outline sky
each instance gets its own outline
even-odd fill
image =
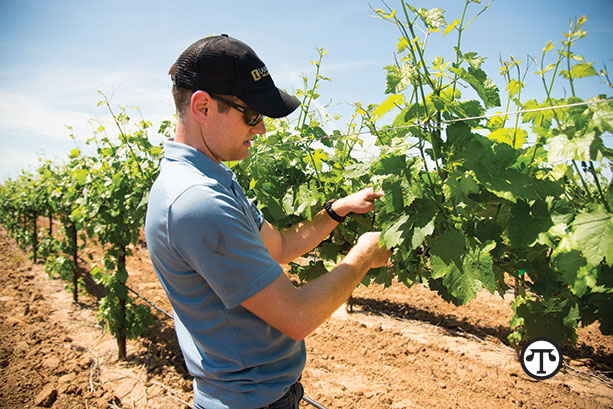
[[[113,109],[124,106],[133,117],[139,114],[131,107],[138,107],[143,117],[157,130],[161,121],[173,119],[174,108],[170,94],[171,85],[167,72],[180,53],[191,43],[205,36],[224,33],[248,43],[265,63],[277,86],[292,92],[302,88],[303,74],[313,79],[317,47],[326,49],[320,73],[332,80],[321,84],[319,102],[329,114],[342,116],[326,124],[326,129],[345,131],[355,104],[381,103],[386,99],[384,66],[393,64],[399,33],[394,25],[376,18],[372,8],[386,8],[380,0],[243,1],[169,0],[128,1],[58,0],[0,0],[0,181],[18,176],[22,169],[33,172],[38,166],[39,158],[63,161],[74,146],[69,125],[79,144],[92,135],[92,119],[108,122],[108,113],[96,104],[101,100],[99,91],[109,95]],[[462,36],[462,51],[474,51],[487,58],[483,68],[500,88],[505,89],[499,71],[499,57],[527,60],[527,55],[538,57],[548,40],[559,44],[571,18],[587,15],[588,21],[584,27],[589,34],[579,42],[575,51],[600,70],[606,65],[612,72],[613,0],[495,0]],[[416,7],[444,9],[447,23],[459,18],[464,0],[416,0],[409,3]],[[452,60],[455,35],[429,37],[429,59],[438,56]],[[612,94],[611,89],[598,78],[587,78],[577,84],[577,95],[583,99],[600,94]],[[528,74],[525,98],[543,100],[544,94],[533,65]],[[481,0],[481,4],[472,3],[467,11],[470,19],[489,2]],[[386,0],[391,8],[400,9],[400,3],[395,0]],[[560,98],[570,92],[567,87],[558,89]],[[159,142],[164,138],[152,132],[152,142]]]

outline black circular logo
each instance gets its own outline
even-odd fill
[[[546,338],[535,338],[526,343],[521,352],[520,359],[521,365],[525,373],[531,377],[538,380],[543,380],[551,378],[561,369],[562,363],[562,355],[560,350],[556,344],[551,340]]]

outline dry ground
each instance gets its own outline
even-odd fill
[[[535,381],[524,374],[512,348],[507,345],[510,296],[504,299],[485,292],[467,306],[455,307],[444,302],[433,292],[418,286],[408,289],[399,284],[386,289],[376,286],[358,288],[354,293],[351,312],[341,308],[320,328],[307,338],[308,359],[303,379],[307,395],[327,408],[492,408],[613,408],[613,337],[601,336],[597,324],[580,329],[578,347],[565,349],[565,364],[561,372],[548,381]],[[170,318],[154,310],[155,324],[141,339],[128,342],[128,361],[117,362],[117,347],[111,336],[102,332],[95,321],[96,304],[102,293],[91,281],[78,306],[73,303],[71,294],[64,290],[62,281],[49,279],[42,264],[33,264],[4,232],[0,231],[0,407],[10,409],[43,406],[55,408],[183,408],[191,405],[191,380],[185,370]],[[129,286],[166,310],[171,308],[152,270],[146,249],[140,246],[129,260]]]

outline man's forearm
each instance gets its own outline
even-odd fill
[[[334,269],[312,281],[307,282],[297,289],[284,274],[280,274],[271,284],[247,300],[242,303],[243,306],[285,334],[297,340],[302,339],[325,321],[349,296],[358,283],[370,268],[379,267],[385,264],[391,255],[387,249],[379,247],[379,233],[370,232],[360,236],[357,243]]]
[[[326,211],[322,210],[309,221],[300,223],[295,226],[279,231],[266,221],[261,230],[263,240],[271,255],[278,263],[285,264],[312,250],[330,234],[338,224]],[[341,217],[345,216],[351,212],[363,214],[373,210],[373,203],[383,195],[382,191],[374,192],[372,188],[367,188],[340,199],[332,203],[332,210]]]
[[[322,210],[309,221],[299,223],[296,225],[281,231],[281,238],[282,258],[288,262],[307,253],[319,245],[334,229],[339,224],[327,214],[325,210]]]
[[[298,334],[298,340],[304,337],[318,327],[347,300],[355,288],[372,266],[372,256],[366,248],[358,248],[354,247],[347,255],[334,269],[312,281],[306,283],[298,289],[299,297],[304,313],[302,317],[297,320],[301,324],[300,328],[302,332]]]

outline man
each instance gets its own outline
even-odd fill
[[[345,301],[368,270],[385,264],[391,254],[378,244],[379,233],[366,233],[332,271],[297,289],[283,272],[279,263],[286,263],[316,247],[348,213],[365,213],[373,210],[373,201],[383,195],[367,189],[332,202],[311,220],[281,232],[264,220],[261,212],[246,199],[232,172],[222,162],[247,158],[253,135],[266,133],[262,115],[275,118],[287,116],[299,106],[299,100],[276,88],[264,64],[249,46],[225,35],[200,39],[186,49],[171,68],[173,94],[177,108],[177,127],[174,141],[167,141],[159,177],[151,188],[146,223],[146,238],[153,265],[172,305],[177,336],[189,371],[194,377],[194,404],[196,408],[297,408],[303,392],[299,381],[306,358],[303,338],[325,321]]]

